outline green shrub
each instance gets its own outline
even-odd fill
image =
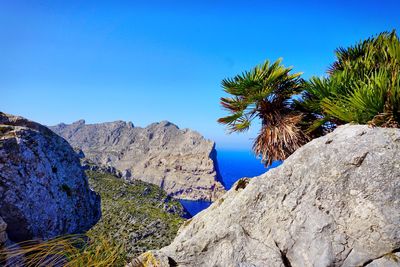
[[[104,236],[111,240],[118,245],[124,247],[124,253],[121,257],[128,260],[133,258],[148,250],[158,249],[171,243],[181,225],[185,221],[180,216],[184,211],[180,203],[176,200],[169,198],[163,190],[155,185],[144,182],[139,180],[127,181],[108,174],[90,171],[87,171],[89,182],[93,189],[100,194],[101,198],[102,217],[98,223],[91,229],[87,233],[89,237]],[[173,213],[167,212],[173,209]]]
[[[400,127],[400,41],[394,30],[390,33],[385,32],[347,48],[340,48],[335,51],[337,59],[328,70],[329,77],[323,78],[312,77],[305,85],[304,98],[301,104],[306,111],[315,115],[314,126],[310,128],[310,132],[314,130],[328,122],[334,126],[350,122],[385,127]]]
[[[336,53],[336,60],[329,69],[326,77],[313,77],[307,81],[300,78],[300,73],[292,73],[292,68],[285,68],[279,60],[272,64],[268,61],[240,74],[222,81],[222,87],[229,97],[221,97],[221,106],[229,112],[228,116],[220,118],[218,122],[225,124],[230,132],[240,132],[248,130],[253,120],[257,118],[261,123],[261,129],[254,142],[253,147],[254,152],[268,165],[275,160],[284,160],[302,145],[315,138],[325,134],[339,125],[347,123],[354,123],[385,127],[400,127],[400,40],[393,30],[391,33],[385,32],[347,48],[337,48]]]

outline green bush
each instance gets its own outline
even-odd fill
[[[332,130],[339,125],[347,123],[354,123],[385,127],[400,127],[400,44],[398,36],[392,31],[383,33],[347,48],[337,48],[336,53],[336,60],[328,70],[326,77],[313,77],[307,81],[300,78],[300,73],[291,73],[292,68],[285,68],[279,60],[272,64],[268,61],[232,78],[224,79],[221,85],[229,97],[221,97],[221,106],[229,112],[228,116],[220,118],[218,122],[225,124],[230,132],[240,132],[248,130],[254,118],[261,121],[261,129],[254,142],[253,150],[267,164],[271,164],[275,160],[284,160],[303,144]]]
[[[184,219],[181,218],[184,212],[183,208],[177,200],[172,199],[160,188],[155,185],[138,180],[126,181],[109,174],[91,171],[87,171],[87,175],[89,179],[89,183],[94,190],[100,194],[101,200],[102,218],[93,228],[88,231],[87,235],[94,239],[98,236],[104,236],[108,239],[112,240],[115,244],[124,248],[124,253],[120,256],[126,260],[133,258],[148,250],[158,249],[171,243]]]
[[[315,118],[310,132],[327,123],[334,126],[346,123],[370,124],[374,126],[389,127],[399,127],[400,123],[400,43],[398,37],[394,31],[390,33],[385,32],[347,48],[340,48],[335,51],[337,59],[328,70],[329,76],[324,78],[313,77],[305,83],[305,90],[300,104],[306,111],[314,114]]]

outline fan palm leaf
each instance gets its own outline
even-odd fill
[[[268,61],[232,78],[224,79],[221,84],[225,92],[231,95],[230,97],[221,97],[221,106],[231,114],[217,120],[218,122],[227,126],[229,132],[242,132],[249,129],[253,120],[257,118],[261,120],[262,126],[259,134],[255,140],[253,147],[254,152],[262,157],[262,160],[267,164],[271,164],[273,160],[280,160],[284,159],[294,151],[308,139],[302,131],[299,125],[302,116],[292,108],[292,96],[299,94],[302,90],[302,81],[300,77],[301,73],[291,73],[292,67],[286,68],[281,63],[281,59],[279,59],[272,64]]]
[[[400,99],[399,94],[400,88],[399,84],[400,64],[400,40],[393,30],[391,33],[385,32],[350,47],[336,49],[337,58],[328,71],[329,76],[325,78],[312,78],[304,84],[305,90],[303,97],[302,108],[315,115],[316,119],[327,118],[336,125],[351,122],[387,127],[397,127],[400,123]],[[308,132],[318,128],[312,127]]]

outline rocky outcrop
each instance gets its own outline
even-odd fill
[[[6,231],[7,227],[7,225],[1,217],[0,218],[0,249],[7,241],[8,240]]]
[[[132,262],[131,266],[139,266],[142,259],[154,258],[152,262],[161,263],[169,259],[179,266],[290,266],[294,267],[309,266],[400,266],[400,130],[346,125],[323,137],[316,139],[299,149],[284,162],[281,166],[253,179],[242,179],[226,194],[205,210],[183,225],[172,244],[154,253],[150,251],[151,256],[147,255]],[[170,263],[158,266],[172,266]]]
[[[214,142],[205,139],[198,133],[188,129],[181,130],[175,125],[166,121],[152,124],[145,128],[134,127],[132,123],[120,121],[97,124],[87,124],[82,120],[69,125],[61,124],[49,128],[66,139],[72,146],[80,148],[88,159],[97,165],[115,167],[127,179],[137,179],[152,183],[159,186],[172,196],[178,198],[196,200],[202,199],[207,200],[213,200],[224,194],[224,189],[221,183],[217,181],[217,173],[214,161],[215,155]]]
[[[85,232],[99,220],[101,214],[99,196],[89,188],[88,181],[80,164],[79,159],[69,144],[63,139],[44,126],[21,117],[0,113],[0,215],[8,225],[6,231],[10,240],[17,242],[32,239],[46,239],[61,235]]]
[[[86,158],[82,158],[84,159],[81,159],[81,164],[84,170],[94,171],[102,173],[106,173],[111,174],[116,177],[118,178],[122,178],[122,173],[114,167],[113,166],[105,165],[98,165],[94,163],[90,160]]]

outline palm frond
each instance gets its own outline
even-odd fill
[[[281,159],[285,158],[295,150],[288,148],[284,148],[284,144],[296,147],[295,137],[289,135],[284,131],[282,136],[277,136],[269,141],[283,138],[282,146],[278,147],[273,143],[268,144],[263,142],[270,133],[278,134],[278,131],[270,131],[275,127],[279,129],[295,127],[290,124],[286,126],[284,123],[292,123],[298,114],[292,108],[292,96],[301,93],[303,81],[300,77],[302,73],[292,73],[292,67],[284,67],[281,63],[283,59],[279,59],[271,64],[268,60],[252,69],[234,77],[224,79],[221,84],[225,92],[231,95],[231,97],[221,97],[221,106],[231,114],[218,119],[218,122],[226,125],[229,132],[241,132],[249,129],[253,120],[258,117],[261,120],[263,127],[258,138],[257,145],[254,146],[256,153],[262,155],[265,162],[270,163],[272,159]],[[293,134],[301,135],[301,131],[299,127],[298,130],[294,130]],[[274,148],[278,154],[274,155]],[[304,139],[299,137],[299,141]]]
[[[363,124],[367,123],[379,126],[392,127],[400,124],[399,107],[400,101],[399,97],[400,53],[400,41],[394,30],[391,32],[384,32],[374,37],[368,39],[348,48],[340,48],[336,50],[337,59],[328,72],[330,75],[326,78],[311,78],[305,85],[305,91],[303,94],[303,108],[322,117],[328,118],[336,123],[354,122]]]

